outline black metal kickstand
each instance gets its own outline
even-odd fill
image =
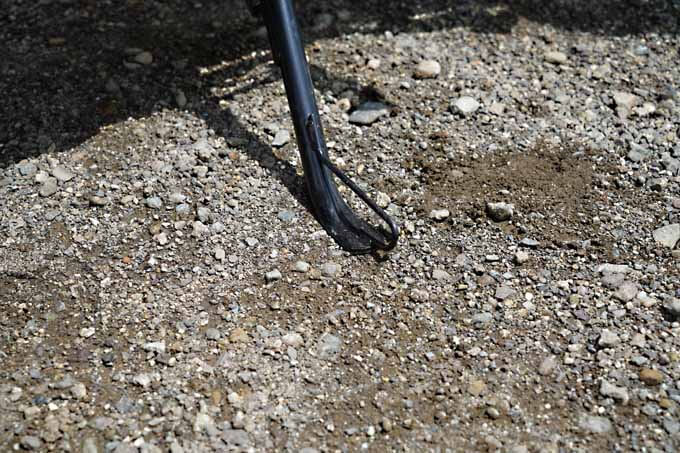
[[[251,10],[262,17],[266,26],[274,59],[281,69],[304,170],[309,195],[318,221],[335,241],[344,249],[355,254],[370,253],[379,250],[387,251],[395,247],[399,234],[398,225],[375,202],[340,170],[331,163],[329,159],[313,89],[311,78],[291,0],[248,0]],[[336,176],[345,184],[389,226],[389,232],[373,227],[356,215],[342,198],[333,179],[332,174]]]

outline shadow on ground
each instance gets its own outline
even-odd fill
[[[22,2],[14,0],[0,12],[0,39],[5,43],[6,57],[0,61],[2,102],[0,106],[0,168],[48,151],[60,152],[77,146],[96,135],[101,128],[127,119],[144,117],[159,109],[176,107],[176,96],[180,90],[190,99],[185,108],[193,111],[219,134],[244,138],[250,142],[249,153],[262,164],[276,159],[268,146],[249,133],[235,113],[218,105],[225,91],[234,96],[234,81],[245,77],[255,68],[269,62],[268,43],[240,0],[198,2],[133,0],[124,2],[80,0]],[[538,22],[562,29],[608,35],[647,34],[677,34],[680,27],[680,2],[660,0],[625,0],[598,2],[565,0],[546,2],[536,0],[506,1],[496,0],[474,1],[427,0],[390,2],[389,12],[382,1],[368,0],[358,9],[350,0],[330,0],[310,5],[297,4],[306,38],[312,40],[341,36],[356,32],[378,35],[385,32],[420,31],[424,32],[463,26],[482,33],[506,33],[522,21]],[[279,160],[281,180],[299,199],[301,182],[290,164]],[[317,67],[314,72],[317,86],[322,89],[339,80],[358,85],[341,74],[330,74]],[[269,66],[265,77],[242,83],[247,89],[279,79],[277,68]],[[154,61],[148,65],[130,66],[136,48],[151,51]],[[202,68],[218,68],[206,73]]]

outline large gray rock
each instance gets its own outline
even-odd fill
[[[348,121],[353,124],[364,125],[370,125],[380,118],[389,114],[389,108],[384,104],[377,102],[366,102],[351,114]]]
[[[677,243],[680,239],[680,224],[672,224],[656,229],[653,233],[653,237],[656,243],[663,246],[670,248],[674,248]]]

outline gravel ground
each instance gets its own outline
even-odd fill
[[[582,1],[366,1],[358,9],[348,0],[323,0],[299,9],[332,158],[372,192],[404,228],[398,248],[383,259],[347,256],[321,229],[310,213],[282,84],[262,31],[239,2],[6,0],[0,14],[0,94],[0,424],[0,450],[110,452],[295,451],[502,451],[506,452],[677,451],[680,445],[680,8],[678,0]]]

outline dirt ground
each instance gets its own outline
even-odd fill
[[[402,228],[399,246],[385,257],[348,255],[325,234],[310,211],[283,85],[259,23],[240,2],[8,0],[0,11],[0,94],[0,449],[79,452],[334,451],[675,452],[680,447],[680,70],[680,4],[676,1],[464,1],[424,0],[391,2],[334,0],[297,4],[331,158],[381,202]],[[391,113],[368,125],[351,124],[351,113],[368,101],[381,103]],[[440,70],[423,78],[416,73],[421,61],[436,61]],[[504,203],[505,219],[494,218],[492,203]],[[272,145],[284,130],[291,138]]]

